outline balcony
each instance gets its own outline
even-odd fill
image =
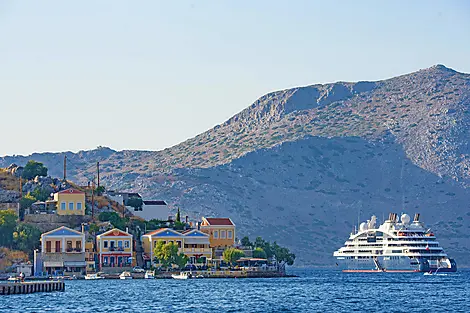
[[[82,249],[80,248],[67,248],[66,251],[68,253],[82,253]]]
[[[81,253],[75,252],[77,253],[44,253],[43,252],[42,257],[44,261],[55,262],[73,262],[77,261],[77,262],[81,261],[85,261],[85,253]]]
[[[122,247],[109,247],[108,250],[111,251],[124,251],[124,248]]]
[[[185,253],[212,253],[212,249],[210,248],[184,248],[183,251]]]

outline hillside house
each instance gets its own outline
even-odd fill
[[[86,266],[85,257],[85,234],[81,232],[63,226],[53,230],[42,234],[40,239],[41,243],[40,265],[36,265],[38,268],[42,268],[49,275],[84,275]],[[35,257],[40,257],[36,253]],[[37,260],[35,260],[35,264],[37,264]]]
[[[58,192],[54,194],[54,200],[56,203],[56,213],[59,215],[85,215],[85,193],[79,190],[73,188],[69,188],[69,189]]]

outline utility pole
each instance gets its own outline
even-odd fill
[[[66,164],[67,158],[65,154],[64,156],[64,160],[63,165],[64,163],[63,176],[63,180],[65,183],[66,179]]]
[[[92,211],[91,209],[92,213],[91,211],[92,215],[92,221],[94,218],[94,190],[95,188],[94,179],[93,177],[92,186],[92,200],[91,198],[92,206]]]
[[[100,186],[100,175],[99,160],[97,163],[97,185],[99,189]]]
[[[20,190],[19,189],[20,194],[20,198],[24,197],[23,196],[22,187],[22,178],[20,175],[19,180],[19,186],[20,184],[19,188]]]

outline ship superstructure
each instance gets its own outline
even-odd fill
[[[337,265],[342,267],[344,272],[436,272],[455,272],[457,268],[456,262],[448,257],[434,235],[420,220],[420,214],[415,214],[412,223],[409,214],[402,214],[399,222],[397,213],[391,213],[388,218],[376,229],[377,218],[373,216],[366,222],[361,223],[357,232],[353,232],[343,247],[333,253],[337,260]]]

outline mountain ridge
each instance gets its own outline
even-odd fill
[[[164,198],[171,204],[181,206],[190,213],[199,216],[210,214],[233,216],[243,233],[255,235],[265,233],[284,244],[290,244],[308,264],[329,264],[332,244],[341,245],[351,229],[345,230],[344,225],[351,226],[358,209],[371,214],[388,214],[388,210],[395,208],[406,209],[409,203],[414,203],[412,209],[436,219],[435,224],[444,221],[450,223],[460,217],[458,230],[450,230],[458,238],[449,251],[462,257],[470,254],[470,244],[459,231],[468,227],[470,168],[470,75],[458,72],[438,64],[426,69],[375,82],[342,82],[312,85],[271,92],[261,97],[248,107],[226,121],[203,133],[172,147],[158,151],[114,150],[102,147],[98,149],[66,154],[70,164],[68,176],[82,182],[89,180],[94,174],[96,160],[101,164],[102,182],[111,188],[139,191],[146,196]],[[299,220],[315,220],[321,230],[333,229],[333,234],[326,239],[319,233],[305,234],[295,229],[295,222]],[[34,154],[37,160],[45,163],[54,175],[61,176],[63,154]],[[25,163],[28,157],[2,157],[0,167],[15,163]],[[314,241],[323,242],[318,246],[322,252],[317,256],[304,247],[306,242]],[[289,240],[286,230],[296,235],[303,244]],[[379,189],[369,184],[370,179],[377,185],[390,184]],[[437,225],[437,230],[449,232],[445,225]],[[421,186],[433,191],[433,195],[426,195]],[[376,204],[379,212],[375,212],[370,202]],[[413,172],[416,177],[406,176],[406,172]],[[453,209],[446,207],[446,203],[452,203]],[[333,212],[331,217],[322,211]]]

